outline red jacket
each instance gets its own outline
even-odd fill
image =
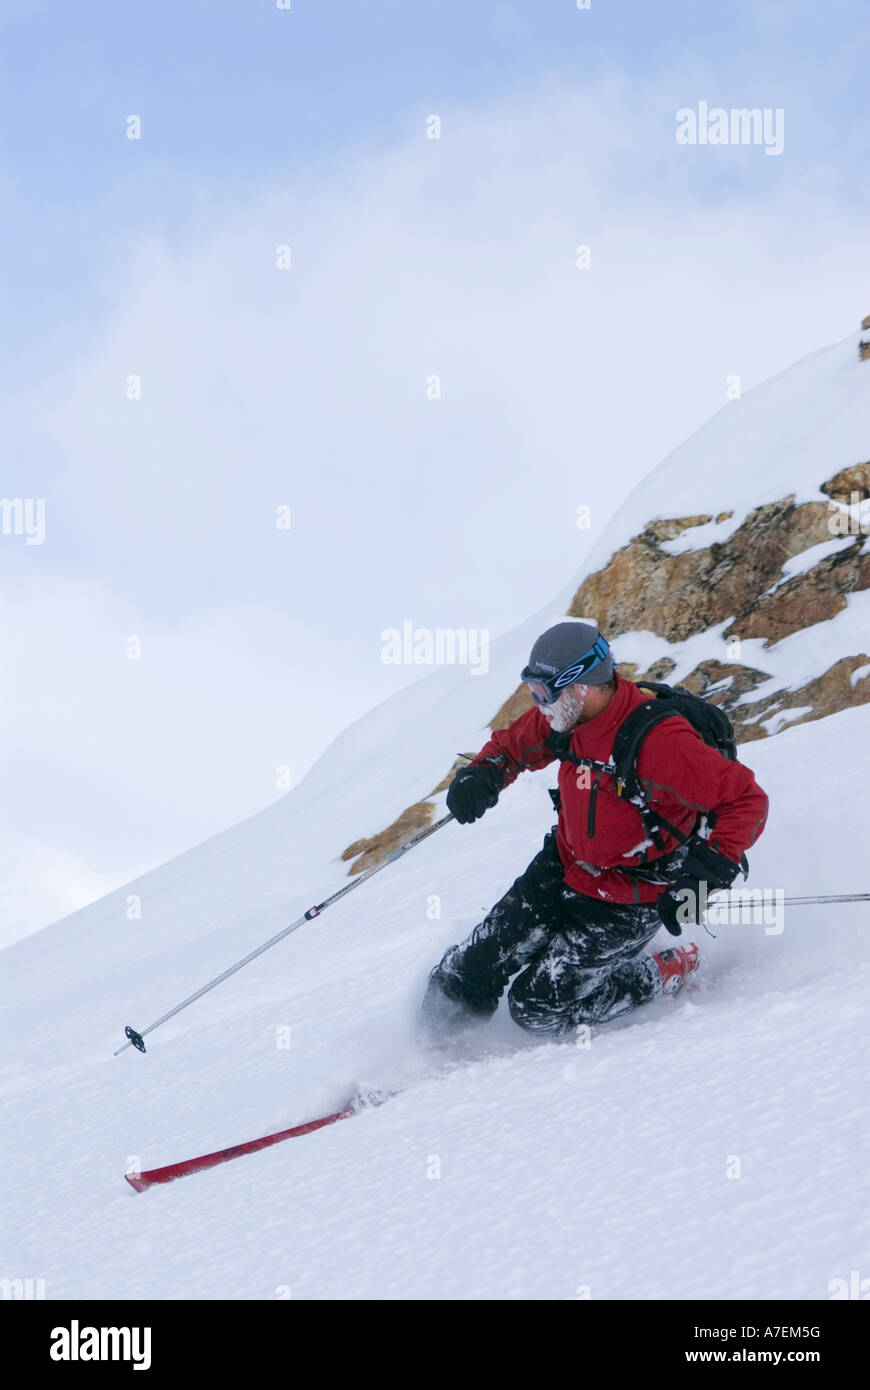
[[[675,716],[655,725],[643,742],[638,760],[638,775],[650,804],[683,833],[693,832],[703,811],[716,812],[715,826],[709,844],[735,863],[761,834],[767,817],[768,799],[748,767],[728,759],[706,744],[686,718]],[[617,867],[650,863],[673,850],[678,842],[662,830],[663,850],[650,846],[637,807],[617,795],[613,779],[605,773],[601,778],[595,811],[594,835],[589,836],[588,817],[591,791],[589,773],[563,760],[558,779],[561,801],[556,837],[567,884],[578,892],[622,903],[652,903],[664,889],[619,872]],[[504,729],[496,731],[473,761],[495,760],[501,769],[505,787],[522,771],[540,769],[554,761],[556,755],[547,743],[551,725],[536,706]],[[570,752],[604,762],[611,756],[617,729],[630,711],[650,697],[633,684],[617,675],[617,691],[604,711],[572,732]]]

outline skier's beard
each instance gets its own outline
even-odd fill
[[[585,687],[581,687],[583,693],[578,695],[573,687],[568,687],[554,704],[542,707],[542,711],[551,724],[552,729],[556,732],[566,732],[572,730],[580,721],[585,705],[586,691]]]

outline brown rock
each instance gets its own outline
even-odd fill
[[[724,633],[725,638],[739,635],[742,639],[764,637],[766,646],[770,646],[791,634],[832,618],[846,606],[846,594],[854,588],[858,570],[858,553],[864,541],[859,538],[855,543],[824,559],[807,571],[779,585],[774,593],[763,594],[748,614]]]
[[[859,559],[858,563],[856,579],[854,586],[855,591],[865,590],[870,587],[870,554],[866,554]]]
[[[349,876],[356,875],[384,861],[389,853],[403,844],[432,821],[434,813],[434,804],[424,800],[405,809],[392,824],[370,838],[357,840],[345,849],[341,856],[344,861],[359,855],[348,871]]]
[[[711,659],[700,663],[681,684],[693,693],[701,696],[712,704],[722,707],[730,717],[739,697],[771,677],[768,673],[736,663],[723,663]]]
[[[588,577],[576,593],[568,610],[571,617],[593,613],[609,639],[630,630],[651,630],[671,641],[679,641],[729,618],[739,619],[779,577],[783,562],[819,539],[828,513],[824,503],[809,503],[796,508],[792,497],[754,509],[728,540],[673,556],[659,548],[660,540],[670,537],[673,524],[658,521],[615,553],[605,568]],[[707,519],[692,517],[676,523],[680,529]]]
[[[735,724],[735,736],[738,744],[754,741],[767,737],[767,732],[757,724],[746,726],[739,726]]]
[[[588,577],[577,592],[569,608],[569,617],[593,614],[609,640],[623,632],[637,629],[652,630],[670,640],[679,640],[711,625],[717,618],[708,616],[714,607],[705,593],[701,599],[701,613],[685,599],[702,594],[702,580],[709,563],[709,551],[693,551],[675,556],[660,551],[657,544],[641,536],[635,538],[613,555],[605,569]]]
[[[649,523],[640,537],[659,545],[661,541],[673,539],[687,529],[708,523],[713,519],[711,515],[704,514],[684,518],[655,520]]]
[[[636,682],[643,681],[666,682],[669,675],[676,667],[675,661],[668,657],[664,657],[650,665],[646,672],[641,675],[629,677]],[[625,675],[625,670],[621,664],[619,668],[621,674]]]
[[[781,516],[769,534],[769,539],[781,545],[786,558],[789,559],[816,545],[834,538],[828,524],[831,513],[828,503],[813,501],[794,507],[788,514]]]
[[[870,495],[870,462],[865,462],[841,470],[821,486],[820,490],[828,496],[844,503],[851,504],[851,493],[857,491],[860,500],[866,500]]]
[[[866,676],[851,684],[851,673],[862,666],[870,664],[870,656],[862,653],[843,658],[832,665],[825,673],[795,690],[779,691],[767,699],[756,704],[748,703],[739,707],[740,723],[735,722],[735,713],[731,715],[740,743],[767,736],[767,732],[759,723],[779,710],[809,706],[809,712],[783,726],[815,721],[847,708],[870,703],[870,677]],[[757,722],[749,723],[744,721],[753,720],[759,715]]]
[[[726,541],[712,543],[709,547],[674,555],[660,549],[661,540],[705,518],[684,518],[672,523],[658,520],[614,554],[604,569],[588,577],[576,593],[568,610],[571,617],[594,613],[609,639],[630,630],[651,630],[671,641],[678,641],[731,618],[729,632],[777,639],[774,629],[764,630],[771,606],[764,596],[782,578],[782,566],[790,558],[831,537],[828,505],[820,500],[796,505],[792,496],[754,509]],[[812,609],[803,625],[832,616],[842,605],[837,594],[854,585],[854,577],[849,583],[831,582],[831,595],[817,594]],[[792,594],[786,592],[775,611],[784,636],[797,618],[784,612]]]

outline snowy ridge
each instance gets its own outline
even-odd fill
[[[587,573],[601,568],[611,554],[652,520],[666,516],[731,511],[739,518],[750,509],[793,493],[798,503],[821,498],[818,485],[840,468],[866,461],[870,436],[870,383],[867,368],[858,359],[859,332],[853,332],[837,344],[813,352],[781,373],[727,404],[645,477],[610,524],[607,535],[590,556]],[[718,535],[696,533],[696,545],[706,545],[729,534],[729,521]]]

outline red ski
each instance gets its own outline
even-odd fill
[[[202,1156],[163,1167],[138,1173],[127,1173],[124,1178],[139,1193],[155,1185],[169,1182],[181,1177],[213,1167],[244,1155],[249,1154],[294,1137],[300,1137],[354,1115],[364,1106],[381,1104],[393,1093],[384,1092],[355,1096],[344,1109],[285,1130]]]

